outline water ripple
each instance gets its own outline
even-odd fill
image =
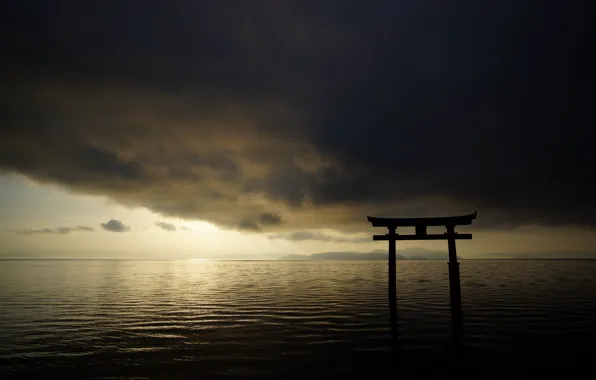
[[[391,350],[386,291],[386,262],[287,262],[105,261],[5,261],[0,268],[0,372],[13,376],[65,373],[94,374],[95,378],[182,378],[186,375],[200,373],[205,377],[260,378],[290,370],[306,376],[317,366],[324,368],[317,373],[336,374],[365,357],[379,358]],[[524,355],[529,351],[545,356],[551,351],[571,357],[583,355],[594,337],[596,321],[596,262],[464,261],[461,265],[466,344],[473,352],[468,360],[473,363],[501,355]],[[442,262],[400,262],[398,266],[398,306],[401,349],[405,358],[443,352],[451,337],[447,266]],[[566,353],[556,349],[565,343]]]

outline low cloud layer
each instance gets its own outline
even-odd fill
[[[173,224],[160,221],[161,222],[157,222],[156,225],[157,226],[162,229],[169,232],[173,232],[177,230],[177,229],[176,225]]]
[[[74,232],[91,232],[95,230],[91,227],[87,226],[74,226],[70,227],[45,228],[25,228],[12,231],[22,235],[30,235],[53,234],[68,234]]]
[[[0,97],[0,170],[19,173],[81,193],[104,195],[124,205],[145,207],[166,217],[206,220],[222,227],[250,232],[289,233],[326,227],[347,232],[365,229],[367,215],[421,216],[465,213],[477,208],[480,214],[475,226],[487,228],[515,228],[523,224],[596,226],[596,178],[592,167],[594,110],[588,96],[594,73],[589,34],[575,3],[488,2],[442,3],[429,8],[422,2],[386,2],[370,8],[345,0],[313,2],[281,0],[224,3],[175,1],[162,2],[113,2],[96,6],[87,2],[39,3],[33,8],[22,2],[3,3],[0,12],[10,21],[0,24],[5,50],[0,68],[9,75]],[[106,231],[125,231],[119,220],[101,224]]]
[[[126,232],[130,231],[130,227],[124,224],[121,220],[112,219],[105,223],[101,223],[102,228],[107,231],[114,232]]]

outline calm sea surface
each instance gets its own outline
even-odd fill
[[[565,367],[577,369],[593,363],[596,344],[596,261],[461,261],[462,289],[466,337],[460,350],[452,343],[451,334],[447,264],[442,261],[398,261],[398,308],[400,337],[398,349],[392,348],[387,302],[387,262],[182,261],[68,260],[28,261],[0,261],[0,378],[57,378],[138,379],[281,378],[319,378],[351,374],[382,375],[383,371],[437,371],[488,366],[497,369],[524,366],[528,368]]]

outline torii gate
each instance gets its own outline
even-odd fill
[[[396,293],[396,240],[448,240],[449,262],[449,282],[453,329],[456,339],[462,338],[463,332],[463,316],[461,302],[461,292],[459,266],[457,259],[455,239],[472,239],[472,234],[460,234],[455,231],[455,225],[470,225],[477,215],[477,211],[472,214],[459,216],[445,217],[410,218],[393,218],[367,217],[373,227],[388,227],[388,235],[373,235],[373,241],[389,240],[389,267],[388,284],[389,302],[391,317],[391,325],[393,340],[397,339],[397,316]],[[447,231],[443,234],[427,234],[427,226],[445,226]],[[397,227],[415,227],[415,235],[399,235],[396,231]]]

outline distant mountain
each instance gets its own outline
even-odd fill
[[[317,253],[307,256],[307,260],[387,260],[387,253],[372,252],[368,253],[354,252],[325,252],[323,253]],[[402,256],[397,254],[396,259],[406,259]]]
[[[310,257],[306,255],[294,254],[289,254],[291,255],[286,255],[279,258],[278,260],[308,260],[309,258]]]
[[[295,254],[283,256],[278,259],[281,260],[342,260],[346,261],[353,260],[387,260],[387,252],[383,253],[375,252],[362,253],[364,252],[323,252],[321,253],[316,253],[309,255],[303,255]],[[405,259],[405,257],[401,255],[396,255],[396,257],[399,261]]]
[[[385,250],[375,250],[371,252],[325,252],[308,255],[293,254],[280,257],[279,260],[388,260],[388,252]],[[396,260],[415,260],[440,259],[447,260],[448,256],[447,252],[441,251],[434,251],[422,248],[409,248],[405,249],[397,250],[396,255]]]

